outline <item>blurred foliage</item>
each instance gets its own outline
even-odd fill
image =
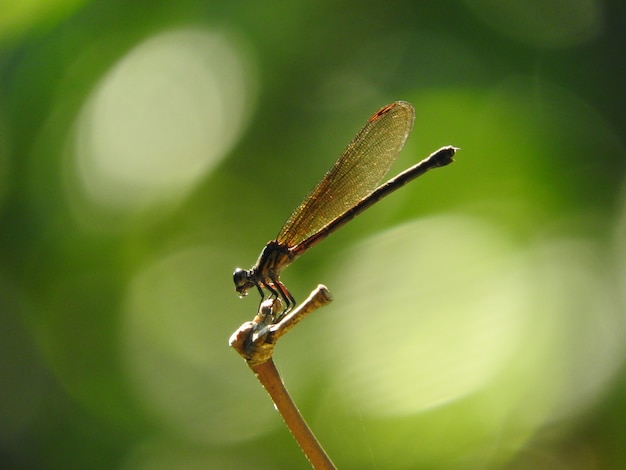
[[[416,126],[395,168],[400,171],[444,144],[461,147],[455,164],[427,175],[382,202],[305,255],[282,276],[298,300],[323,281],[336,300],[283,339],[275,358],[293,397],[339,468],[413,468],[606,469],[626,466],[624,414],[626,407],[626,197],[624,7],[618,0],[413,2],[87,1],[5,2],[0,8],[0,465],[9,469],[309,468],[264,392],[227,343],[230,333],[256,313],[256,297],[237,302],[230,275],[237,264],[246,268],[374,110],[398,98],[412,102],[417,110]]]

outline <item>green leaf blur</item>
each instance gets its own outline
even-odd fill
[[[393,100],[410,100],[417,112],[415,128],[391,173],[401,171],[445,144],[460,147],[454,164],[425,175],[379,203],[298,260],[281,278],[299,301],[319,283],[327,284],[336,299],[282,339],[274,357],[294,400],[339,468],[428,469],[605,469],[626,467],[626,372],[626,193],[624,8],[618,0],[411,2],[94,1],[56,0],[0,7],[0,467],[10,469],[310,468],[254,376],[227,343],[231,332],[255,315],[259,298],[237,299],[231,276],[235,266],[247,268],[372,113]]]

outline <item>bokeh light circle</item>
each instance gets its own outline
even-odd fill
[[[236,354],[228,346],[228,338],[237,326],[237,319],[229,314],[236,299],[234,295],[215,295],[214,285],[226,291],[226,283],[214,281],[214,272],[228,272],[233,256],[215,247],[189,246],[161,256],[147,263],[138,272],[128,287],[121,327],[121,352],[133,393],[144,410],[166,429],[193,441],[214,444],[232,444],[259,436],[280,425],[264,392]],[[232,294],[230,279],[224,275],[228,288],[228,294]]]
[[[164,32],[144,41],[119,60],[97,85],[87,100],[79,116],[76,127],[73,165],[80,192],[92,208],[99,208],[120,214],[137,212],[161,204],[174,202],[189,192],[227,154],[239,137],[251,108],[253,82],[249,57],[238,43],[222,32],[186,29]]]

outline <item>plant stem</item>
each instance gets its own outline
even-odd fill
[[[303,418],[284,385],[271,357],[268,361],[251,366],[252,369],[263,386],[269,394],[287,426],[298,443],[302,450],[314,469],[319,470],[333,470],[336,468]]]
[[[314,469],[319,470],[332,470],[336,468],[316,438],[300,413],[284,385],[280,375],[272,359],[273,351],[279,338],[291,330],[307,315],[332,301],[332,297],[326,286],[319,285],[308,298],[287,315],[275,324],[271,323],[274,316],[275,311],[280,309],[280,301],[276,299],[268,299],[261,304],[259,312],[254,321],[246,322],[236,331],[231,336],[229,343],[244,359],[268,393],[273,401],[282,418]]]

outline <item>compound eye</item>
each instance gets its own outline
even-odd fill
[[[249,279],[248,272],[245,270],[238,268],[233,272],[233,278],[236,290],[241,296],[246,295],[247,291],[252,285]]]

